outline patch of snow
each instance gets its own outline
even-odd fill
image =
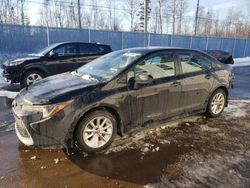
[[[5,81],[3,76],[2,75],[3,71],[0,67],[0,86],[4,84],[5,83],[7,82]]]
[[[7,129],[6,127],[5,132],[9,132],[15,130],[15,124],[13,122],[11,125],[7,126]]]
[[[226,118],[234,118],[243,117],[247,116],[247,106],[248,106],[250,101],[238,100],[240,101],[234,100],[235,101],[230,100],[228,105],[224,110],[224,111]]]
[[[55,164],[58,164],[59,163],[59,159],[57,158],[55,158],[54,161]]]
[[[96,81],[97,80],[88,74],[85,74],[80,77],[84,80],[92,81]]]
[[[205,125],[200,125],[200,129],[203,131],[212,132],[217,132],[221,130],[219,128],[209,127],[208,125],[204,124]]]
[[[154,183],[148,184],[143,187],[147,188],[151,188],[176,187],[203,187],[200,185],[204,185],[204,187],[245,187],[243,186],[239,186],[243,184],[242,183],[247,185],[250,183],[242,176],[238,172],[234,170],[235,166],[242,166],[242,164],[247,164],[248,160],[244,159],[245,158],[239,156],[232,158],[232,154],[225,154],[221,155],[210,153],[205,157],[197,152],[191,152],[180,157],[179,162],[175,165],[169,165],[166,171],[167,173],[163,174],[161,178],[159,183]],[[176,174],[171,173],[173,170]]]
[[[34,160],[40,159],[36,156],[33,156],[29,159]]]
[[[17,96],[18,92],[7,91],[5,90],[0,90],[0,97],[6,97],[12,99],[13,99]]]
[[[250,66],[250,57],[245,57],[243,58],[234,58],[234,64],[230,66],[235,67],[246,66]]]

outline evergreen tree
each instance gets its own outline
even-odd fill
[[[138,17],[139,21],[136,25],[136,29],[135,27],[136,31],[138,31],[143,32],[144,30],[144,18],[145,20],[144,11],[144,1],[140,3],[138,12],[137,12],[136,16]],[[151,0],[148,0],[148,8],[147,13],[148,11],[148,16],[147,20],[149,21],[151,17],[150,15],[151,11]]]

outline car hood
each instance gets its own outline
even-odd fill
[[[13,62],[22,61],[24,61],[22,62],[32,60],[39,59],[42,57],[38,56],[21,56],[23,57],[18,57],[10,59],[9,59],[3,63],[3,64],[7,66]]]
[[[47,104],[63,102],[71,99],[75,97],[80,95],[84,95],[84,96],[88,94],[98,86],[102,83],[95,80],[82,79],[81,77],[72,74],[68,72],[69,73],[65,73],[49,77],[46,78],[28,87],[23,89],[19,94],[18,97],[21,98],[24,103],[37,104]]]

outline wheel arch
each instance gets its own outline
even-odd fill
[[[206,101],[206,105],[205,105],[207,109],[207,107],[208,103],[211,97],[214,93],[215,92],[219,89],[221,89],[225,92],[226,96],[226,101],[225,105],[227,108],[228,102],[228,96],[229,94],[228,89],[225,85],[221,85],[217,87],[210,92],[209,96]]]
[[[45,77],[49,76],[49,72],[44,68],[40,66],[30,66],[32,67],[25,68],[25,69],[21,75],[21,76],[20,80],[23,81],[23,79],[26,74],[31,71],[38,71],[44,74]]]

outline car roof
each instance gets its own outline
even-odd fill
[[[87,42],[73,41],[64,41],[66,42],[60,42],[51,44],[51,45],[55,45],[59,46],[57,45],[68,44],[74,43],[85,44],[89,44],[100,45],[104,45],[108,46],[110,45],[99,43],[91,43]]]
[[[135,53],[139,53],[146,54],[155,52],[167,50],[178,50],[190,52],[200,52],[204,54],[204,52],[197,50],[185,48],[173,47],[168,47],[154,46],[150,46],[148,47],[141,47],[131,48],[127,48],[119,51],[121,51]]]

